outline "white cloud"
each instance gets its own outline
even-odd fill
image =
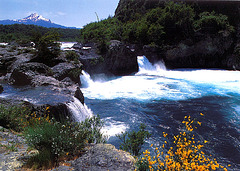
[[[61,16],[65,16],[67,14],[65,13],[60,11],[56,13],[58,14],[57,15]]]

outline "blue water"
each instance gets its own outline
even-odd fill
[[[65,93],[61,93],[60,91],[52,90],[54,89],[50,86],[33,87],[29,86],[14,86],[4,83],[0,83],[2,84],[4,89],[3,93],[0,94],[0,97],[8,99],[12,99],[19,100],[27,101],[33,104],[40,104],[38,105],[44,104],[55,105],[59,103],[64,103],[69,101],[73,98],[69,95]]]
[[[105,120],[106,125],[104,130],[109,136],[108,142],[113,144],[119,147],[119,142],[115,135],[125,131],[137,130],[141,122],[145,123],[152,136],[143,147],[143,150],[149,147],[150,144],[159,145],[165,140],[161,133],[164,132],[176,135],[181,129],[181,123],[185,115],[189,115],[202,122],[202,126],[197,129],[195,133],[200,139],[210,141],[205,146],[205,152],[209,155],[213,155],[222,165],[232,164],[230,168],[240,170],[240,71],[212,70],[196,70],[192,69],[178,70],[166,70],[163,64],[151,65],[145,57],[139,57],[138,60],[140,68],[138,73],[134,75],[115,78],[108,81],[93,81],[85,72],[83,76],[86,87],[82,88],[85,98],[85,102],[91,110]],[[200,116],[201,112],[205,116]]]

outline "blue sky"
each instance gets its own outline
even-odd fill
[[[70,27],[76,27],[80,28],[87,24],[91,22],[97,21],[97,18],[95,12],[97,13],[100,19],[104,19],[109,16],[114,16],[114,13],[119,1],[120,0],[0,0],[0,20],[11,19],[21,19],[28,16],[32,13],[37,13],[57,24],[59,24]]]

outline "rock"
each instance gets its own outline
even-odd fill
[[[76,64],[68,62],[63,62],[65,63],[60,63],[57,65],[53,67],[52,66],[52,70],[54,74],[53,76],[57,79],[59,80],[63,80],[64,78],[68,77],[73,81],[76,83],[79,83],[80,82],[80,78],[79,77],[81,73],[82,69],[82,67],[83,67],[81,63]]]
[[[35,87],[41,86],[45,86],[52,85],[58,87],[62,87],[64,86],[61,82],[50,76],[38,75],[37,75],[31,78],[31,85]]]
[[[84,97],[82,92],[78,86],[77,89],[75,92],[74,97],[75,97],[80,100],[80,101],[84,106]]]
[[[0,170],[4,170],[2,171],[9,170],[16,170],[21,169],[24,163],[25,162],[20,159],[26,157],[30,156],[29,155],[27,152],[28,148],[27,144],[25,144],[25,140],[21,137],[18,135],[16,135],[10,131],[6,129],[1,129],[0,134],[0,144],[3,145],[3,146],[0,147]],[[6,146],[12,146],[16,149],[12,151],[7,149],[8,148],[4,148],[4,145]]]
[[[133,156],[130,155],[130,153],[120,150],[116,149],[113,145],[109,144],[96,144],[87,148],[87,150],[85,154],[79,158],[71,162],[71,167],[72,167],[77,171],[90,171],[88,170],[95,171],[104,171],[108,170],[113,171],[127,171],[134,170],[134,165],[136,161]]]
[[[77,49],[82,49],[83,48],[83,44],[78,42],[79,43],[74,44],[72,47],[72,48]]]
[[[0,85],[0,95],[3,91],[3,87],[4,86]]]
[[[231,46],[232,46],[233,42],[232,36],[229,34],[227,35],[223,34],[219,34],[214,36],[208,36],[202,40],[199,41],[191,45],[186,44],[188,43],[182,42],[178,44],[178,45],[167,50],[166,49],[165,58],[165,63],[167,67],[174,68],[226,68],[227,66],[222,64],[226,54]]]
[[[109,49],[106,54],[105,61],[107,70],[110,72],[115,75],[127,75],[138,71],[138,68],[137,57],[136,53],[129,48],[118,40],[111,40],[110,42]]]
[[[36,77],[37,75],[41,75],[48,76],[52,75],[52,71],[51,68],[50,68],[44,64],[40,63],[36,63],[32,62],[30,63],[24,63],[17,66],[13,71],[10,77],[10,80],[12,84],[21,86],[26,85],[31,85],[31,83],[32,79]]]

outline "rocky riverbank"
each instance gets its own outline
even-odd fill
[[[107,171],[105,170],[114,171],[112,170],[121,171],[125,171],[134,170],[135,158],[128,153],[124,151],[116,149],[113,145],[107,144],[91,144],[85,148],[85,151],[82,156],[74,160],[68,161],[62,161],[59,167],[53,169],[53,171],[67,171],[72,170],[87,171],[91,170],[92,171]],[[20,135],[2,127],[0,127],[0,170],[4,171],[21,170],[28,170],[24,165],[29,158],[34,155],[38,153],[38,151],[30,148],[25,142],[24,138]]]

